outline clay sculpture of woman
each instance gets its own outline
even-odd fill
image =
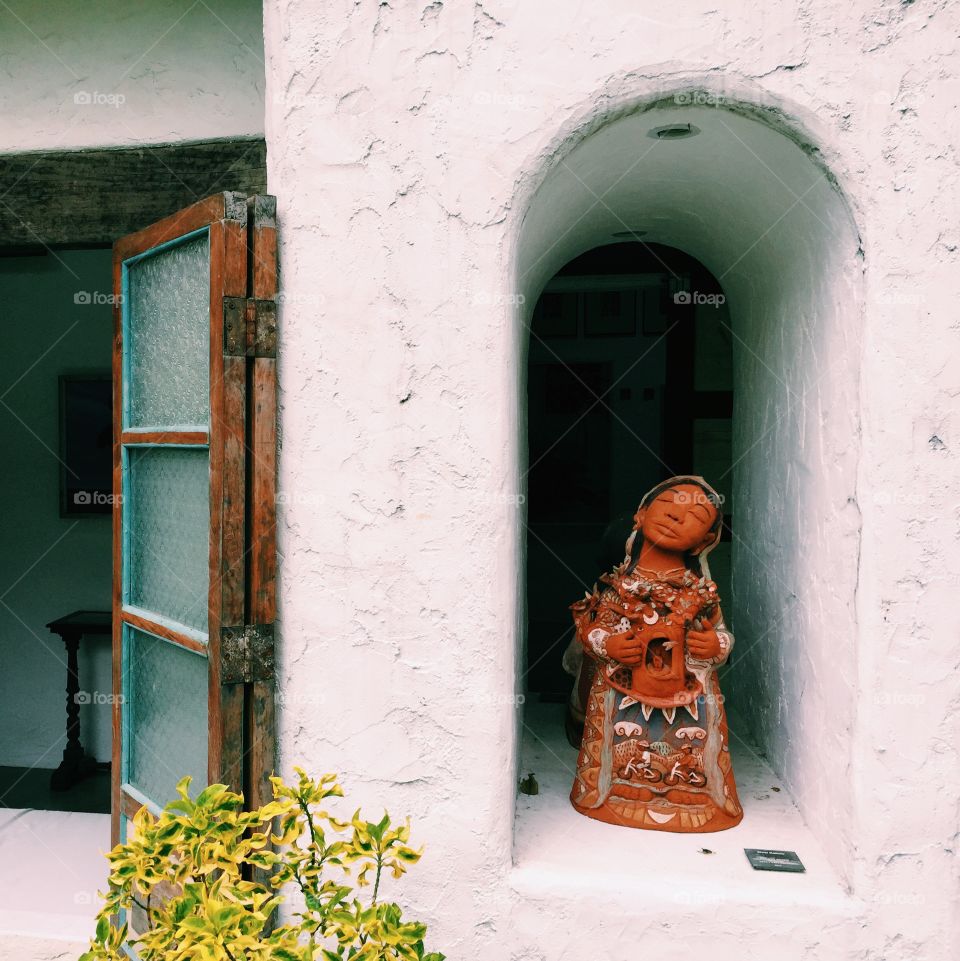
[[[579,813],[617,825],[673,832],[714,832],[735,826],[742,817],[730,759],[727,725],[715,669],[729,656],[734,636],[724,628],[717,590],[705,562],[706,555],[719,540],[722,520],[720,497],[701,477],[678,476],[661,483],[642,499],[621,565],[599,579],[603,586],[572,606],[577,638],[594,670],[586,698],[584,727],[571,801]]]

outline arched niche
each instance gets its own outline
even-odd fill
[[[725,681],[727,695],[752,740],[787,785],[802,814],[842,876],[849,877],[852,858],[853,793],[849,772],[856,690],[855,602],[861,522],[856,500],[862,252],[854,220],[837,183],[806,136],[783,122],[781,113],[689,89],[591,119],[554,150],[523,210],[515,249],[513,289],[517,301],[520,428],[515,452],[522,486],[526,470],[525,375],[531,313],[543,288],[562,266],[587,250],[619,241],[625,231],[642,232],[643,241],[680,249],[704,265],[726,292],[733,349],[734,391],[732,493],[737,509],[727,616],[737,635],[736,655]],[[691,135],[658,135],[658,130],[688,127]],[[518,579],[523,623],[523,550]]]

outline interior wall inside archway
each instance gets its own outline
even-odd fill
[[[738,642],[724,682],[733,709],[782,777],[840,873],[850,876],[852,793],[849,770],[855,691],[856,628],[854,606],[860,523],[855,493],[858,424],[859,296],[859,240],[846,204],[821,168],[791,139],[766,124],[723,106],[676,106],[637,112],[601,127],[555,163],[531,201],[520,230],[514,286],[529,315],[543,287],[562,265],[589,248],[622,240],[623,231],[643,231],[643,240],[679,248],[701,261],[721,283],[727,298],[734,349],[734,466],[730,476],[708,479],[736,503],[732,596],[725,605]],[[700,132],[681,139],[656,139],[649,132],[670,124],[690,124]]]

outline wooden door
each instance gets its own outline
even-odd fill
[[[157,810],[174,797],[177,780],[189,773],[192,793],[215,781],[246,792],[250,804],[261,802],[273,765],[273,624],[275,609],[276,236],[273,198],[221,192],[114,243],[114,505],[112,830],[114,843],[123,838],[126,821],[143,803]]]

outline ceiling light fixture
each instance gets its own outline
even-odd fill
[[[648,136],[654,139],[661,140],[673,140],[686,139],[700,134],[700,129],[693,125],[688,123],[676,123],[655,127],[648,131]]]

